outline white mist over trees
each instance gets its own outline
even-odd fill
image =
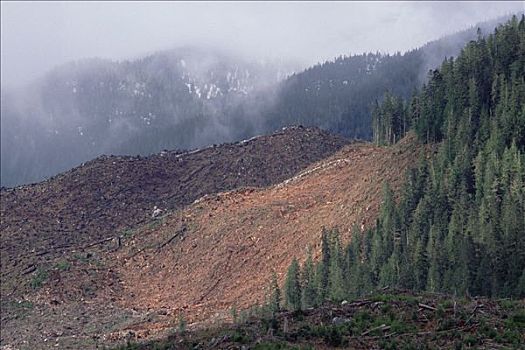
[[[261,129],[258,121],[260,105],[271,106],[276,84],[291,72],[291,67],[271,62],[252,63],[214,52],[186,48],[175,51],[164,51],[138,60],[117,62],[99,59],[90,59],[59,66],[33,85],[31,93],[2,94],[2,183],[7,185],[36,180],[52,175],[102,154],[150,154],[166,149],[187,149],[240,139]]]
[[[370,139],[372,131],[370,107],[388,91],[407,99],[424,80],[428,69],[436,67],[444,57],[455,55],[464,44],[477,36],[475,27],[403,54],[370,54],[342,56],[299,72],[306,62],[312,62],[329,52],[349,52],[343,43],[338,41],[337,51],[321,46],[317,51],[319,37],[311,36],[311,50],[282,43],[291,41],[281,29],[284,42],[275,38],[276,28],[267,23],[268,37],[247,27],[247,18],[237,19],[234,14],[243,12],[243,6],[225,16],[233,23],[225,33],[217,23],[217,30],[208,32],[206,40],[198,34],[211,23],[205,22],[192,26],[191,45],[124,60],[93,58],[73,61],[56,67],[24,87],[14,83],[13,74],[20,65],[12,65],[18,50],[26,55],[19,62],[28,61],[30,41],[19,40],[15,46],[10,42],[11,38],[3,31],[2,68],[2,73],[1,138],[1,186],[10,186],[42,180],[102,154],[148,155],[166,149],[190,149],[247,138],[293,124],[316,126],[352,138]],[[323,9],[321,5],[301,4],[297,22],[282,22],[300,39],[299,31],[312,7]],[[388,6],[384,7],[358,5],[366,18],[372,9],[378,8],[377,16],[387,19],[397,12]],[[325,27],[322,32],[332,30],[342,24],[314,21],[305,33],[310,33],[314,28]],[[261,52],[269,44],[265,40],[273,37],[274,56],[282,59],[265,59]],[[135,30],[130,30],[130,41],[142,42],[143,47],[151,48]],[[114,23],[113,27],[92,28],[93,33],[110,28],[122,29],[123,23]],[[423,10],[409,7],[398,20],[408,21],[406,14]],[[357,31],[350,41],[352,51],[359,47]],[[484,25],[483,31],[491,31],[497,22],[489,22]],[[290,13],[276,13],[278,20],[287,19]],[[114,51],[98,48],[110,56],[117,56]],[[8,18],[7,33],[13,27],[12,18]],[[407,47],[406,42],[393,41],[400,48]],[[100,9],[94,11],[104,18],[109,15]],[[66,13],[74,14],[73,7],[64,6]],[[392,47],[378,40],[374,45],[384,45],[383,49]],[[318,15],[336,14],[334,8]],[[378,33],[365,25],[371,37]],[[2,4],[2,9],[12,14],[13,10]],[[23,82],[28,72],[17,74]],[[118,7],[108,7],[110,15],[116,11]],[[432,6],[436,12],[442,11],[441,5]],[[169,32],[181,26],[167,26]],[[123,22],[136,17],[124,16]],[[117,35],[110,30],[107,35],[111,37]],[[387,22],[393,29],[399,25]],[[120,52],[132,52],[121,47]],[[259,21],[270,13],[264,12]],[[217,35],[228,33],[219,40]],[[232,7],[221,3],[223,9]],[[167,34],[159,31],[158,35],[163,37]],[[253,35],[246,41],[247,32]],[[27,63],[27,72],[33,69]],[[413,38],[407,42],[418,42]]]
[[[114,60],[131,59],[153,52],[188,45],[226,50],[250,59],[270,56],[300,62],[306,67],[343,54],[370,52],[392,53],[414,49],[429,41],[489,19],[523,10],[523,3],[498,1],[484,2],[243,2],[1,2],[2,48],[2,86],[19,86],[29,83],[57,65],[88,57],[100,57]]]

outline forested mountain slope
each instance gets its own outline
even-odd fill
[[[408,170],[400,201],[396,204],[391,190],[386,185],[377,225],[363,235],[353,234],[350,244],[342,247],[337,230],[322,233],[323,257],[314,269],[313,263],[305,264],[302,276],[316,276],[298,282],[298,264],[294,261],[289,270],[287,302],[293,308],[307,307],[328,299],[336,301],[363,293],[374,287],[395,286],[417,290],[458,294],[524,298],[525,294],[525,17],[513,18],[486,38],[480,37],[466,46],[457,58],[445,60],[439,70],[433,70],[431,80],[408,103],[389,95],[374,113],[375,139],[377,143],[390,144],[403,137],[407,125],[413,129],[422,142],[439,145],[438,153],[427,159],[421,159],[417,167]]]
[[[434,68],[446,57],[455,56],[464,44],[476,37],[476,27],[429,43],[421,48],[402,54],[387,55],[376,53],[342,57],[315,66],[285,79],[298,65],[282,62],[252,62],[221,53],[194,48],[187,48],[156,53],[140,59],[119,62],[97,59],[86,60],[58,67],[24,91],[2,89],[1,152],[1,186],[10,186],[42,180],[102,154],[145,155],[167,149],[186,149],[239,140],[261,134],[266,134],[288,125],[316,126],[350,138],[371,139],[371,107],[388,90],[407,99],[427,78],[427,69]],[[501,19],[479,24],[482,33],[490,32]]]
[[[29,343],[32,348],[96,348],[130,336],[151,337],[173,329],[179,316],[202,325],[231,319],[232,310],[264,303],[276,312],[285,307],[292,313],[308,308],[358,297],[375,288],[395,287],[434,293],[452,293],[455,299],[468,295],[513,298],[525,297],[525,27],[525,17],[514,18],[490,35],[468,43],[456,59],[447,59],[410,100],[388,93],[373,111],[374,144],[359,141],[342,147],[347,142],[315,129],[291,128],[274,135],[188,153],[166,152],[150,157],[103,157],[42,183],[1,191],[2,343],[15,346]],[[477,303],[469,316],[454,315],[458,327],[441,324],[441,331],[471,332],[475,328],[489,332],[476,313]],[[521,344],[524,315],[518,314],[510,335],[490,324],[492,337],[506,344]],[[414,311],[432,310],[438,314],[438,306],[425,305]]]
[[[388,92],[406,99],[416,92],[428,78],[428,71],[439,66],[443,59],[458,55],[463,46],[478,36],[491,33],[498,24],[506,21],[510,16],[491,21],[481,23],[471,28],[428,43],[421,47],[405,53],[388,54],[374,53],[366,53],[359,55],[341,56],[332,61],[328,61],[307,69],[303,72],[294,74],[282,83],[277,102],[267,110],[265,120],[267,129],[277,128],[283,125],[293,124],[314,125],[348,137],[370,140],[372,136],[372,124],[371,111],[377,101],[381,101],[384,94]]]

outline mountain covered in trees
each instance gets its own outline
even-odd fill
[[[406,99],[425,81],[427,69],[436,67],[443,58],[456,55],[464,44],[476,36],[476,29],[472,28],[427,44],[421,48],[402,54],[366,54],[340,57],[289,76],[297,68],[293,64],[281,62],[251,62],[228,55],[195,48],[186,48],[156,53],[137,60],[117,62],[99,59],[91,59],[71,63],[57,68],[24,91],[2,90],[1,185],[8,186],[37,181],[63,171],[102,154],[143,155],[159,152],[164,149],[190,149],[223,142],[229,142],[271,132],[291,124],[315,126],[352,138],[371,139],[371,107],[387,90]],[[500,19],[478,25],[483,32],[491,30]]]
[[[445,58],[457,55],[467,42],[476,38],[478,33],[488,34],[499,24],[511,17],[505,17],[497,20],[481,23],[471,28],[428,43],[421,47],[402,54],[363,53],[359,55],[341,56],[331,61],[324,62],[293,75],[283,82],[277,102],[266,112],[265,119],[267,130],[290,124],[314,125],[349,138],[358,138],[368,140],[372,139],[372,125],[371,112],[376,102],[381,101],[386,91],[407,100],[427,79],[428,70],[437,68]]]
[[[274,86],[291,72],[291,65],[280,62],[252,62],[218,52],[189,47],[170,51],[159,52],[136,60],[117,62],[99,59],[87,59],[57,67],[24,92],[2,91],[2,185],[11,185],[38,180],[68,169],[102,154],[148,155],[166,149],[189,149],[241,139],[254,133],[260,104],[267,105],[272,97]]]
[[[440,147],[434,156],[421,158],[417,167],[407,170],[405,184],[397,202],[388,184],[384,186],[382,206],[375,227],[362,233],[357,226],[348,245],[342,245],[337,228],[322,230],[322,257],[316,264],[309,256],[301,268],[295,258],[290,266],[284,288],[285,305],[292,310],[318,305],[326,300],[338,301],[361,295],[376,287],[398,287],[421,291],[444,292],[456,295],[482,295],[496,297],[525,297],[525,16],[499,26],[488,38],[479,35],[478,39],[467,44],[456,59],[446,59],[439,69],[431,71],[429,80],[416,95],[408,100],[388,94],[374,112],[374,138],[377,143],[387,145],[394,143],[411,129],[422,142],[436,144]]]

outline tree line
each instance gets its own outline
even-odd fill
[[[356,227],[347,246],[341,244],[337,229],[322,231],[322,258],[315,263],[308,257],[302,267],[295,258],[290,265],[284,287],[285,305],[291,309],[310,307],[327,300],[339,301],[359,295],[376,287],[393,286],[415,290],[498,297],[525,297],[525,19],[522,15],[520,20],[514,17],[485,38],[481,36],[467,44],[456,59],[446,59],[438,70],[431,71],[428,83],[408,101],[390,94],[377,104],[373,114],[374,142],[384,145],[394,144],[412,129],[421,142],[435,144],[438,151],[428,159],[422,154],[416,167],[407,170],[405,182],[397,202],[387,183],[383,190],[383,200],[375,227],[362,232]]]

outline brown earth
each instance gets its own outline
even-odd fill
[[[269,136],[262,136],[246,141],[222,145],[185,153],[175,152],[165,152],[147,157],[131,157],[103,156],[41,183],[9,189],[1,188],[0,223],[1,240],[2,288],[3,293],[11,293],[13,286],[5,281],[13,281],[13,275],[31,273],[44,261],[60,256],[63,252],[89,245],[100,240],[126,234],[126,230],[150,222],[155,206],[164,211],[175,210],[184,206],[205,195],[247,186],[262,187],[281,182],[302,170],[312,163],[333,154],[349,141],[316,128],[290,127]]]
[[[392,148],[381,148],[365,143],[356,143],[346,146],[332,157],[312,165],[304,172],[277,185],[264,189],[242,189],[205,197],[185,209],[164,218],[158,229],[145,232],[129,242],[125,249],[116,254],[123,265],[119,270],[123,283],[122,305],[139,309],[167,309],[175,315],[181,311],[192,321],[228,318],[232,306],[242,309],[263,301],[272,271],[276,271],[281,281],[293,257],[304,260],[309,246],[317,257],[320,251],[320,239],[322,227],[338,227],[344,240],[348,239],[354,226],[363,229],[374,224],[379,209],[383,182],[388,181],[394,189],[399,189],[404,177],[404,170],[415,164],[421,149],[412,135]]]
[[[60,344],[61,348],[90,348],[120,339],[130,330],[141,336],[159,335],[174,324],[177,315],[181,313],[195,325],[228,319],[231,306],[242,309],[263,300],[272,269],[277,272],[281,281],[293,256],[303,261],[308,246],[318,256],[321,227],[338,227],[344,239],[348,239],[354,224],[360,229],[373,225],[380,205],[382,183],[387,180],[396,191],[403,181],[405,169],[415,164],[422,149],[411,135],[394,147],[382,148],[365,143],[350,144],[331,156],[307,167],[315,158],[341,147],[345,142],[313,129],[293,128],[277,134],[242,143],[211,148],[191,154],[166,153],[148,158],[104,157],[45,182],[12,190],[2,190],[1,224],[2,242],[2,345],[29,342],[31,348],[46,348]],[[159,218],[151,218],[154,204],[164,210]],[[120,235],[122,246],[117,245],[113,238]]]

